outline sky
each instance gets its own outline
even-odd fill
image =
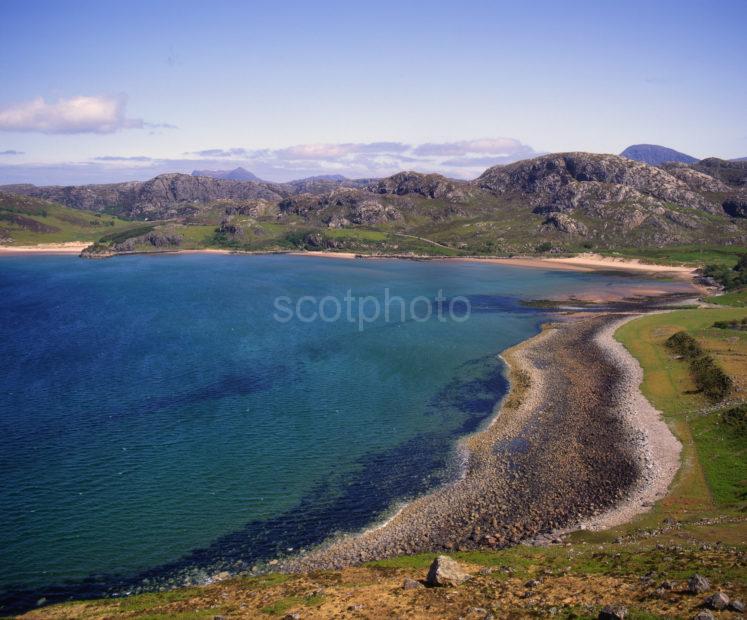
[[[747,0],[614,2],[610,1],[458,2],[353,2],[170,1],[2,0],[0,7],[0,183],[73,184],[145,179],[164,172],[245,167],[266,180],[283,181],[318,174],[343,174],[350,177],[382,176],[405,168],[471,179],[490,166],[559,150],[617,153],[633,143],[661,144],[698,157],[747,157]]]

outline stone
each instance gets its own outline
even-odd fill
[[[424,588],[425,586],[419,581],[411,579],[405,579],[402,586],[406,590],[411,590]]]
[[[706,610],[703,610],[699,612],[694,616],[693,620],[715,620],[714,616],[710,611]]]
[[[525,587],[530,588],[536,587],[540,583],[539,581],[534,579],[531,579],[525,583]]]
[[[601,610],[598,616],[598,620],[624,620],[628,613],[627,608],[621,605],[615,604],[606,606]]]
[[[724,592],[718,592],[710,596],[705,599],[704,604],[708,608],[716,610],[722,610],[729,606],[729,598]]]
[[[298,620],[302,619],[300,613],[297,612],[291,613],[285,615],[282,620]]]
[[[710,588],[710,582],[703,576],[698,574],[694,574],[688,579],[687,586],[687,591],[692,594],[699,594],[706,591]]]
[[[730,602],[729,609],[731,610],[738,613],[743,613],[745,609],[745,607],[744,603],[740,600],[733,600]]]
[[[430,587],[443,586],[455,586],[459,585],[471,577],[464,571],[456,561],[446,556],[439,556],[431,563],[427,577],[426,582]]]

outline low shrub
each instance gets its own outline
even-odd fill
[[[686,332],[682,331],[676,333],[666,340],[666,345],[680,355],[689,362],[690,371],[697,388],[709,399],[715,402],[722,400],[728,395],[733,386],[733,381],[720,367],[713,357],[704,352],[696,340]]]

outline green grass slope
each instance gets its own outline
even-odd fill
[[[33,245],[45,243],[57,243],[77,241],[94,241],[107,234],[120,233],[138,225],[116,217],[77,210],[34,198],[0,192],[0,245]]]

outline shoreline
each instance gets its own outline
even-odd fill
[[[698,267],[682,265],[668,265],[653,263],[646,263],[637,258],[617,258],[588,253],[567,257],[535,256],[494,257],[488,256],[444,256],[392,254],[387,255],[346,252],[280,250],[276,251],[245,251],[220,248],[201,248],[197,249],[179,249],[154,252],[125,252],[102,256],[102,258],[112,258],[117,256],[142,255],[210,254],[260,256],[267,255],[282,255],[326,258],[342,260],[400,260],[462,262],[489,264],[498,264],[516,267],[550,269],[584,272],[615,271],[672,277],[692,281],[696,275]],[[22,255],[27,254],[79,254],[94,242],[73,241],[67,242],[16,246],[0,245],[0,254]]]
[[[546,544],[565,534],[582,529],[605,529],[624,523],[648,509],[666,493],[679,466],[680,445],[658,413],[638,390],[643,373],[637,361],[613,337],[619,326],[654,309],[644,307],[635,312],[605,312],[583,317],[567,316],[561,322],[545,325],[540,333],[501,353],[508,364],[511,388],[484,428],[458,441],[456,449],[468,452],[463,476],[405,504],[361,532],[341,535],[302,555],[286,559],[280,567],[287,572],[340,568],[403,554],[507,547],[521,543]]]

